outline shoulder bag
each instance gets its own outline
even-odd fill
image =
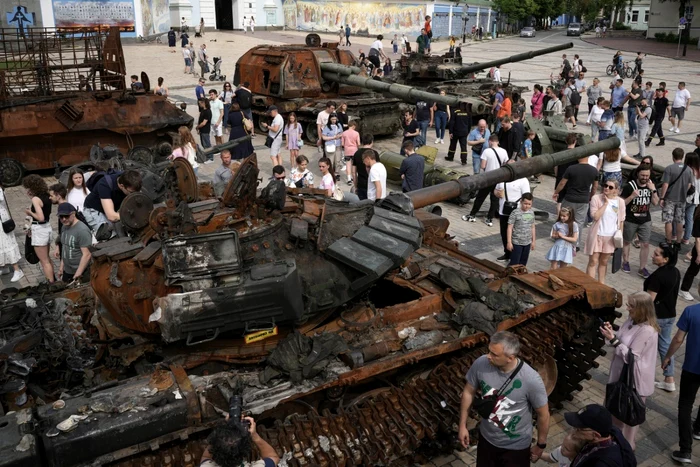
[[[472,406],[477,413],[483,418],[488,419],[493,412],[499,397],[507,387],[514,379],[521,369],[524,363],[522,359],[521,359],[517,367],[506,380],[500,388],[494,394],[487,396],[477,396],[474,398]]]
[[[268,135],[266,138],[265,142],[265,146],[269,148],[271,148],[272,144],[273,144],[275,139],[279,136],[283,129],[283,127],[282,125],[274,138]]]
[[[688,166],[684,164],[682,169],[680,173],[674,180],[670,182],[667,188],[663,199],[665,200],[669,193],[671,188],[681,177],[685,171],[688,167]],[[694,185],[687,190],[686,197],[691,196],[695,193],[695,189]]]
[[[628,352],[628,363],[625,363],[622,370],[618,381],[606,385],[606,389],[605,406],[613,416],[624,423],[629,426],[637,426],[644,422],[646,409],[645,403],[637,392],[634,374],[634,369],[635,357],[630,349]]]
[[[502,210],[503,212],[503,216],[507,217],[516,209],[521,198],[515,201],[509,201],[508,199],[507,188],[507,183],[504,183],[505,202]]]
[[[3,230],[5,233],[9,233],[13,232],[16,227],[16,225],[12,217],[12,215],[4,193],[4,190],[3,193],[3,198],[7,212],[10,217],[10,219],[2,222],[2,226]]]
[[[247,134],[250,134],[253,129],[253,123],[250,119],[246,118],[243,112],[241,110],[242,121],[244,129]]]

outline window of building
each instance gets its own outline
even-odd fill
[[[639,11],[637,10],[632,10],[632,17],[631,22],[633,23],[637,23],[639,20]]]
[[[644,19],[644,23],[648,23],[649,19],[649,10],[646,10],[645,12]]]

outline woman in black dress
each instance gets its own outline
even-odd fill
[[[229,141],[237,139],[249,135],[243,124],[243,120],[244,116],[237,102],[232,102],[229,112],[228,122],[230,126],[230,136]],[[232,159],[235,160],[243,159],[251,155],[255,151],[250,140],[249,140],[230,149]]]

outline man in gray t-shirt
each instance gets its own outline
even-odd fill
[[[546,446],[549,422],[548,398],[542,379],[532,367],[524,363],[519,371],[500,393],[494,408],[487,419],[482,419],[479,426],[480,437],[477,449],[477,466],[482,467],[501,467],[505,465],[521,466],[525,467],[539,459]],[[478,392],[482,397],[495,394],[508,379],[521,362],[518,356],[520,344],[516,335],[509,332],[497,332],[491,338],[488,354],[479,358],[473,363],[466,376],[467,383],[463,392],[460,412],[459,439],[464,447],[469,446],[469,433],[467,429],[467,421],[469,410]],[[537,444],[530,448],[533,431],[532,422],[532,409],[537,411],[538,417],[537,426],[538,430]]]
[[[89,248],[92,244],[92,234],[87,225],[76,218],[76,208],[69,203],[61,203],[58,207],[58,217],[63,226],[61,234],[61,260],[59,270],[59,277],[64,282],[71,282],[76,279],[87,282],[89,279],[89,266],[91,255]]]
[[[673,243],[673,224],[676,224],[676,237],[679,241],[683,236],[683,227],[685,220],[685,208],[688,189],[694,184],[694,172],[692,168],[687,166],[683,163],[684,152],[681,148],[677,148],[672,151],[673,163],[665,168],[661,181],[662,183],[659,196],[661,197],[660,204],[662,207],[662,221],[665,225],[666,242]]]

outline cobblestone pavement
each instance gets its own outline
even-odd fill
[[[677,445],[676,410],[678,393],[657,392],[648,399],[648,421],[642,426],[636,454],[641,466],[671,465],[670,453]],[[172,55],[166,45],[148,44],[134,44],[124,46],[128,75],[146,71],[154,83],[158,76],[164,76],[174,99],[194,103],[194,88],[196,81],[192,76],[183,74],[181,56],[177,47]],[[450,232],[463,249],[481,258],[494,261],[502,252],[498,226],[487,227],[481,219],[476,223],[464,223],[460,218],[467,208],[443,203],[443,215],[451,221]],[[256,32],[255,36],[240,33],[208,32],[204,38],[212,55],[224,55],[224,73],[232,77],[235,60],[251,46],[261,43],[302,42],[304,33],[282,31],[278,32]],[[475,61],[507,56],[567,41],[563,31],[554,30],[531,39],[508,38],[471,44],[464,48],[465,61]],[[550,219],[537,225],[537,250],[530,256],[529,269],[533,271],[549,269],[545,254],[552,242],[548,238],[555,210],[551,197],[553,189],[553,177],[543,176],[543,183],[534,187],[535,209],[549,213]],[[648,57],[646,61],[647,78],[655,83],[666,81],[672,90],[677,80],[684,79],[691,93],[700,93],[700,64],[689,62],[683,64],[684,72],[678,73],[678,61],[662,57]],[[531,90],[534,83],[546,83],[550,74],[559,70],[560,54],[553,54],[526,62],[509,64],[502,67],[502,76],[510,75],[514,83],[528,85]],[[700,129],[698,105],[693,102],[681,133],[668,136],[666,146],[660,149],[653,146],[648,151],[661,164],[670,164],[672,148],[680,147],[687,151],[694,150],[694,134]],[[576,410],[590,403],[603,401],[610,357],[600,357],[600,367],[592,372],[592,380],[582,382],[583,390],[575,394],[572,401],[564,404],[566,410]],[[571,55],[579,53],[589,71],[587,80],[597,76],[606,84],[604,70],[609,61],[610,51],[574,38],[575,48],[566,52]],[[620,273],[608,276],[608,282],[624,295],[641,290],[642,280],[638,275]],[[29,202],[22,188],[7,189],[9,205],[19,226]],[[434,459],[429,465],[475,465],[472,453],[457,452]],[[553,449],[563,438],[567,428],[563,418],[563,411],[553,413],[549,445]],[[254,141],[264,181],[271,174],[271,166],[262,136],[258,136]],[[37,283],[43,276],[38,266],[29,266],[23,259],[21,265],[27,276],[18,285],[23,286]],[[657,243],[663,238],[660,211],[655,210],[652,217],[654,224],[652,242]],[[375,148],[398,151],[400,138],[385,138],[376,141]],[[311,159],[310,168],[317,172],[318,155],[315,148],[304,147],[301,152]],[[211,179],[217,163],[200,166],[199,175],[204,180]],[[438,145],[438,159],[448,166],[463,169],[458,163],[448,163],[441,160],[448,150],[446,145]],[[370,39],[354,37],[352,50],[369,47]],[[574,266],[584,270],[588,258],[581,253],[574,259]],[[631,259],[633,272],[638,264],[637,251],[633,249]],[[628,151],[636,154],[636,141],[627,141]],[[3,287],[10,286],[8,274],[0,277]],[[683,360],[682,350],[676,362],[678,376]],[[678,312],[690,303],[679,299]],[[15,232],[22,245],[24,238],[20,228]],[[688,264],[680,260],[679,269],[684,272]],[[446,43],[437,43],[435,50],[444,50]],[[577,129],[581,131],[590,131],[582,122]],[[700,459],[700,448],[695,447],[695,459]],[[471,174],[471,157],[465,170]],[[56,215],[50,219],[56,230]],[[53,177],[47,177],[47,183],[54,183]],[[487,199],[481,213],[489,207]],[[524,96],[529,103],[530,93]],[[324,35],[329,41],[333,35]],[[389,189],[400,190],[396,185]]]

